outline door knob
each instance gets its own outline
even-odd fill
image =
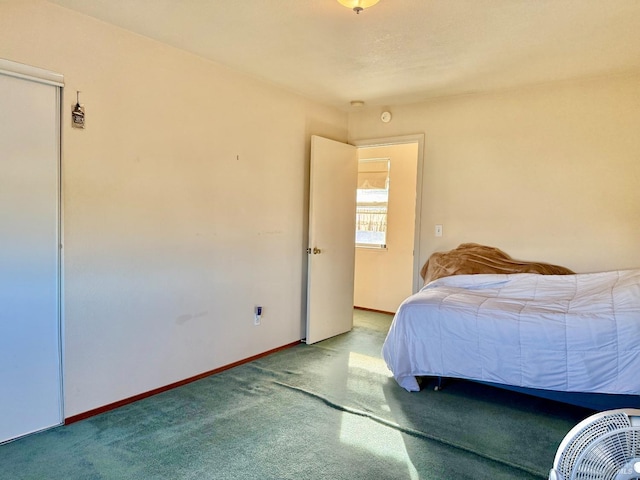
[[[321,249],[320,249],[316,247],[314,247],[313,250],[313,254],[319,254],[321,253]]]

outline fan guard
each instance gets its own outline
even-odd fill
[[[548,480],[640,480],[640,409],[618,409],[595,414],[580,422],[567,433],[559,447]]]

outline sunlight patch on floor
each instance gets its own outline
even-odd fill
[[[367,450],[379,457],[390,457],[402,464],[406,464],[410,479],[419,479],[419,475],[410,459],[401,433],[369,419],[348,413],[343,413],[341,418],[340,441],[351,446]],[[355,368],[384,377],[392,376],[383,359],[354,352],[349,352],[348,368],[352,373]],[[389,411],[389,407],[384,400],[381,383],[380,387],[381,407],[384,411]],[[349,381],[357,381],[357,377],[350,376]]]
[[[372,373],[388,377],[392,376],[383,359],[350,351],[348,365],[349,369],[358,368],[366,370]]]
[[[407,452],[401,432],[392,429],[369,419],[348,413],[343,413],[341,418],[340,441],[350,446],[366,450],[379,457],[392,458],[402,464],[406,465],[409,474],[409,478],[413,480],[418,480],[419,476]]]

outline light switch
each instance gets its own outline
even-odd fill
[[[436,224],[435,227],[435,236],[438,237],[442,237],[443,233],[443,225],[441,224]]]

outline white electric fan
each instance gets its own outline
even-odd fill
[[[548,480],[640,480],[640,409],[618,409],[595,414],[580,422],[567,433],[559,447]]]

